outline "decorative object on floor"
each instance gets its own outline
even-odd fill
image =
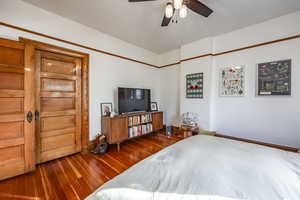
[[[244,96],[245,90],[245,71],[244,66],[238,66],[234,67],[230,67],[222,68],[220,70],[220,81],[219,86],[220,96],[227,97],[229,96],[234,97]]]
[[[183,137],[185,138],[193,136],[194,127],[190,126],[183,125],[181,126],[181,130],[183,133]]]
[[[291,59],[287,60],[284,60],[265,63],[258,64],[257,68],[257,77],[258,75],[257,81],[258,81],[257,85],[258,89],[257,94],[260,96],[284,95],[291,95]]]
[[[167,136],[172,136],[172,126],[167,126],[166,128],[166,132]]]
[[[157,102],[151,102],[151,111],[158,111],[158,107]]]
[[[200,119],[200,118],[199,114],[190,112],[186,112],[188,113],[183,113],[181,116],[181,125],[190,126],[197,127],[199,123]]]
[[[186,75],[186,98],[203,98],[203,73],[197,73],[193,74],[190,74]]]
[[[106,138],[103,134],[99,134],[96,136],[95,143],[95,149],[92,151],[91,152],[95,154],[103,154],[107,152],[108,148],[108,143],[106,142]]]
[[[199,120],[200,120],[199,114],[195,113],[188,112],[186,113],[182,113],[180,122],[181,120],[180,130],[181,128],[180,132],[183,133],[184,138],[192,136],[194,131],[198,129]]]
[[[112,111],[112,103],[101,103],[101,116],[108,116],[109,117]]]

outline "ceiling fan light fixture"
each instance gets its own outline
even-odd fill
[[[181,18],[185,18],[187,15],[187,6],[183,4],[180,9],[179,12],[180,19]]]
[[[174,8],[178,10],[179,9],[182,7],[183,0],[173,0]]]
[[[170,3],[167,3],[165,10],[165,15],[167,18],[171,18],[173,15],[173,8],[172,3],[168,2]]]

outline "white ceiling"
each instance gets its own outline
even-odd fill
[[[152,51],[156,53],[161,53],[178,48],[182,45],[209,36],[213,36],[251,25],[286,14],[300,10],[300,0],[200,0],[203,3],[215,11],[209,18],[205,18],[189,10],[188,15],[185,19],[179,21],[178,24],[171,24],[167,27],[160,27],[164,10],[164,6],[168,0],[159,0],[140,3],[130,3],[126,0],[23,0],[49,11],[73,20],[128,42]]]

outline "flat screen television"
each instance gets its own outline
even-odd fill
[[[144,111],[149,112],[150,110],[150,104],[151,98],[150,89],[129,88],[128,88],[118,88],[118,105],[119,113],[121,114],[133,112],[139,112]]]

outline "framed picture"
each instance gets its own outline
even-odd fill
[[[110,115],[112,111],[112,103],[101,103],[101,116],[110,116]]]
[[[158,107],[157,102],[151,102],[151,111],[158,111]]]
[[[186,98],[203,98],[203,79],[204,81],[203,73],[197,73],[193,74],[190,74],[186,75]]]
[[[221,68],[220,71],[220,79],[219,88],[220,96],[223,97],[237,97],[244,96],[245,94],[245,70],[244,66],[236,66],[234,67],[229,67]]]
[[[292,62],[290,58],[289,60],[285,60],[263,63],[261,63],[257,65],[257,95],[260,96],[264,96],[283,95],[290,96],[291,94],[291,66]]]

